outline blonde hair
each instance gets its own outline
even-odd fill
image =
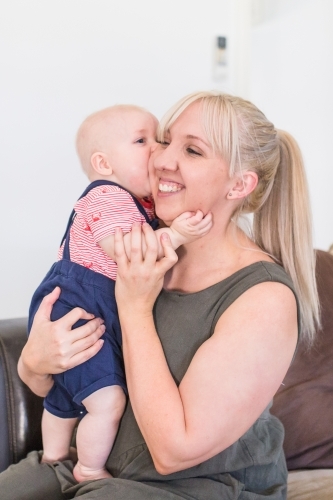
[[[163,141],[165,133],[188,106],[197,101],[201,102],[203,126],[208,140],[216,153],[220,154],[229,164],[230,176],[249,170],[258,174],[258,185],[244,200],[234,215],[236,219],[244,213],[253,213],[253,239],[258,246],[282,265],[293,281],[300,306],[300,333],[310,345],[314,337],[315,331],[320,325],[319,303],[315,275],[315,254],[312,241],[312,228],[308,189],[301,152],[295,140],[290,134],[281,130],[276,130],[273,125],[258,108],[248,101],[238,97],[215,91],[193,93],[183,98],[162,118],[158,133],[158,140]]]

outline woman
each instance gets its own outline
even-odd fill
[[[300,332],[310,341],[319,320],[306,184],[300,153],[293,139],[273,126],[255,106],[239,98],[218,93],[202,92],[185,97],[162,120],[158,145],[151,156],[151,175],[157,215],[167,224],[181,212],[199,209],[213,214],[214,226],[204,238],[183,247],[175,255],[166,236],[162,238],[166,256],[158,262],[156,238],[148,226],[133,226],[130,259],[126,255],[120,230],[116,233],[115,244],[118,266],[116,295],[123,337],[123,349],[130,400],[107,465],[114,478],[77,485],[71,473],[73,463],[40,464],[37,452],[0,476],[2,499],[74,498],[127,499],[244,499],[262,498],[276,500],[286,498],[286,468],[282,450],[283,430],[281,424],[269,414],[270,401],[281,383],[293,357]],[[85,360],[98,351],[103,327],[97,318],[71,332],[71,327],[78,318],[90,319],[85,311],[75,310],[54,324],[49,321],[50,309],[60,293],[56,289],[43,303],[19,363],[19,372],[23,380],[41,396],[50,374],[63,371]],[[253,239],[236,225],[240,214],[254,212]],[[54,341],[50,343],[44,330],[50,331]],[[147,250],[144,258],[141,250],[144,239]],[[14,486],[15,477],[20,479],[20,486]]]

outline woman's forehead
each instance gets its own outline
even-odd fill
[[[179,133],[186,136],[200,136],[205,135],[204,131],[202,110],[200,104],[201,103],[196,102],[191,104],[183,110],[177,118],[170,124],[166,124],[165,133]]]

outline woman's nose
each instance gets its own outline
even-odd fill
[[[155,149],[153,157],[153,165],[155,169],[160,170],[170,170],[174,171],[178,169],[178,162],[171,149],[170,146],[166,146],[158,144],[158,147]]]

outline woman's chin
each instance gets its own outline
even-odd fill
[[[172,222],[179,214],[173,214],[170,209],[157,209],[159,208],[155,206],[155,208],[156,216],[163,221],[166,226],[170,226]]]

